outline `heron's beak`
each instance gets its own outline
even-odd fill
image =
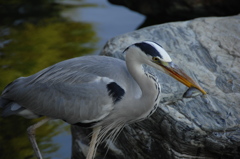
[[[188,87],[193,87],[197,89],[204,94],[207,94],[193,79],[187,75],[184,71],[177,67],[177,65],[176,65],[171,62],[170,63],[166,63],[163,65],[161,65],[166,73],[173,77],[174,78]]]

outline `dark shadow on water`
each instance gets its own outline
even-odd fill
[[[23,23],[27,21],[30,22],[37,22],[43,18],[57,16],[62,7],[56,3],[52,0],[40,0],[36,1],[28,0],[0,0],[0,13],[1,25],[5,24],[6,25],[18,25],[19,23]]]

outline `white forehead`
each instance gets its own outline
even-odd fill
[[[143,42],[147,43],[152,46],[159,52],[161,60],[165,62],[172,62],[172,60],[167,52],[159,45],[153,42],[149,41],[145,41]]]

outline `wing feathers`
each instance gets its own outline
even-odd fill
[[[84,83],[76,84],[72,85],[68,83],[57,83],[50,81],[43,83],[26,84],[23,79],[21,84],[17,82],[13,83],[17,86],[11,88],[11,93],[4,94],[3,98],[9,98],[16,102],[20,105],[26,108],[39,115],[43,115],[48,116],[54,118],[59,118],[65,120],[70,123],[83,122],[92,122],[96,120],[99,120],[106,116],[111,110],[113,105],[112,99],[108,95],[108,91],[106,87],[106,83],[102,80],[95,82]]]
[[[121,88],[117,83],[113,82],[112,82],[108,84],[107,83],[107,88],[109,93],[109,97],[110,95],[113,99],[114,104],[121,100],[125,93],[124,89]]]
[[[94,122],[102,119],[108,115],[113,108],[114,103],[120,100],[123,96],[127,87],[124,78],[129,82],[131,79],[123,61],[108,57],[94,56],[87,57],[75,58],[58,63],[43,70],[29,77],[22,77],[9,84],[4,90],[1,98],[14,102],[37,115],[44,115],[49,117],[62,119],[70,123],[79,123],[77,122],[85,123]],[[110,83],[115,83],[113,84],[107,85]]]

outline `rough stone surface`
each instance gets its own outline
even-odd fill
[[[106,154],[106,149],[101,144],[96,158],[117,159],[181,159],[185,158],[206,159],[236,159],[240,158],[240,15],[236,16],[219,18],[202,18],[184,22],[178,22],[159,25],[149,27],[116,37],[108,41],[108,42],[100,54],[120,58],[122,51],[128,46],[136,42],[147,40],[154,41],[162,45],[172,58],[175,64],[182,68],[208,92],[208,96],[198,96],[194,98],[182,98],[183,93],[188,89],[186,87],[172,78],[158,71],[147,68],[158,77],[162,88],[162,98],[158,109],[150,118],[138,123],[127,126],[112,145]],[[86,134],[90,132],[81,128],[73,127],[73,148],[74,154],[72,158],[84,158],[79,150],[84,144],[89,142]]]

